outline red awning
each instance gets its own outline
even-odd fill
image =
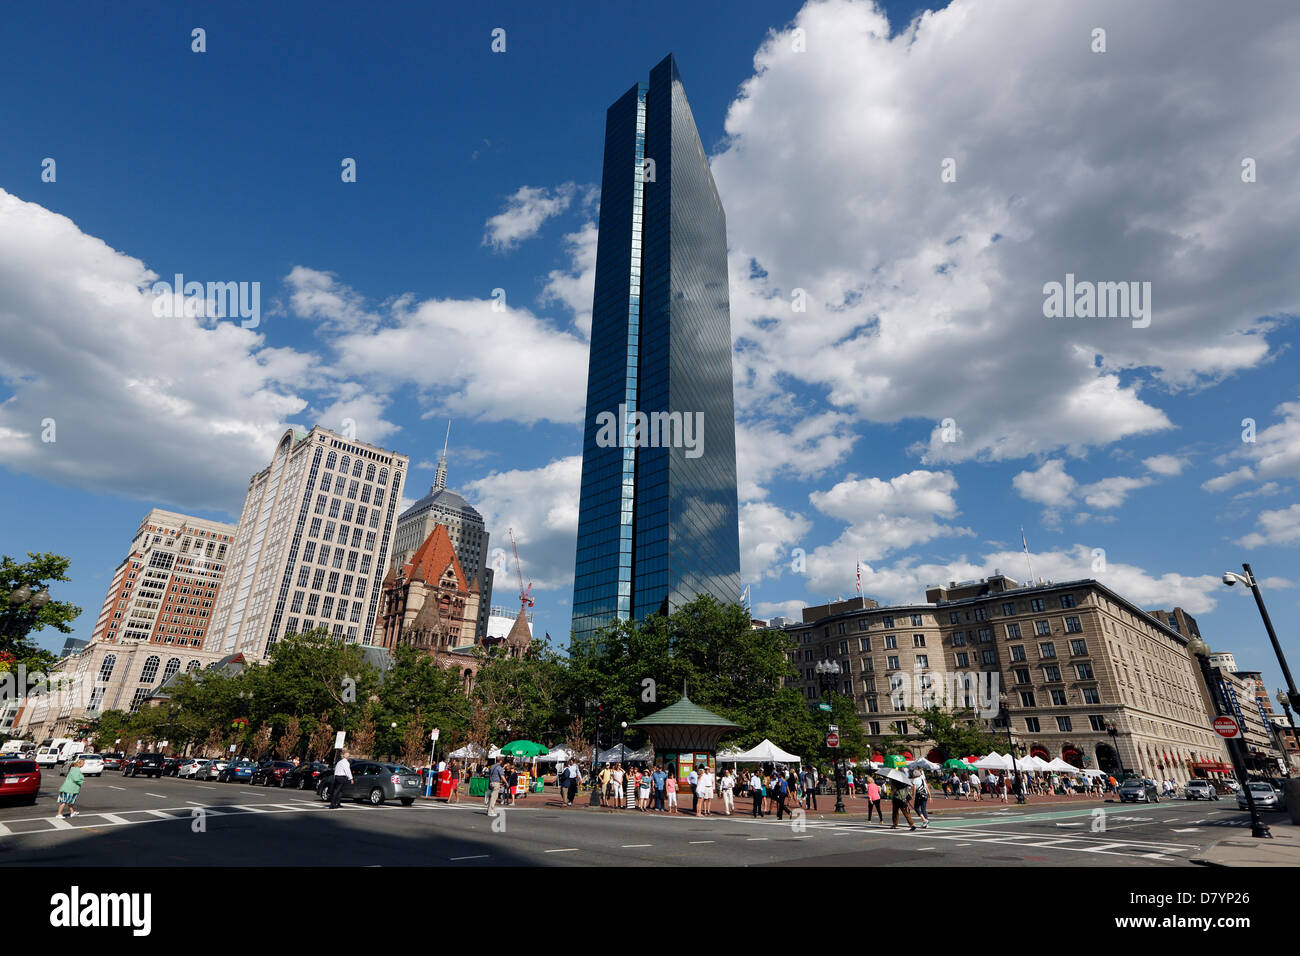
[[[1209,772],[1226,773],[1233,773],[1234,771],[1232,767],[1216,761],[1199,761],[1192,764],[1193,768]]]

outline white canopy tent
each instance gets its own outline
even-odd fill
[[[1106,772],[1093,768],[1089,768],[1081,771],[1084,775],[1091,777],[1103,777],[1107,776]]]
[[[1048,768],[1054,771],[1077,774],[1081,772],[1080,768],[1074,766],[1057,757],[1048,763]]]
[[[1005,757],[999,754],[995,751],[976,761],[974,765],[977,769],[1002,771],[1011,769],[1011,761],[1009,757]]]
[[[752,763],[801,764],[800,758],[783,750],[766,738],[762,742],[749,750],[741,752],[733,751],[722,752],[717,755],[717,760],[721,762],[744,763]]]
[[[482,758],[483,754],[482,748],[474,744],[468,744],[463,747],[451,753],[450,756],[457,759],[475,759]],[[494,759],[502,753],[499,748],[491,745],[488,754],[488,759]]]
[[[1049,763],[1034,755],[1029,756],[1017,758],[1017,766],[1023,772],[1042,772],[1050,769]]]

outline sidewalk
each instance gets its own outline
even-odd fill
[[[1199,854],[1189,858],[1192,862],[1208,866],[1239,867],[1261,867],[1300,866],[1300,826],[1290,823],[1285,816],[1275,819],[1276,814],[1268,814],[1264,821],[1272,832],[1273,839],[1253,838],[1249,832],[1241,832],[1211,845]]]

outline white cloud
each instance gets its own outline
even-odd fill
[[[822,412],[798,418],[786,431],[774,420],[738,421],[736,431],[738,494],[740,502],[760,500],[768,496],[767,484],[779,479],[809,480],[822,474],[844,461],[857,439],[848,416],[834,412]]]
[[[544,306],[557,302],[568,308],[574,318],[574,324],[584,338],[589,338],[591,326],[591,312],[593,303],[598,229],[595,221],[586,221],[578,232],[565,235],[564,241],[571,263],[569,268],[550,271],[540,299],[540,304]]]
[[[1080,490],[1086,503],[1092,507],[1105,510],[1120,507],[1132,491],[1152,484],[1154,479],[1117,476],[1103,479],[1097,482],[1084,486]]]
[[[1175,476],[1180,474],[1187,464],[1187,460],[1183,457],[1167,454],[1160,454],[1143,459],[1143,463],[1148,470],[1163,476]]]
[[[1256,432],[1254,442],[1243,442],[1225,457],[1229,459],[1244,459],[1251,463],[1205,482],[1202,486],[1205,490],[1215,492],[1224,490],[1246,481],[1266,482],[1271,479],[1293,479],[1300,474],[1300,401],[1282,403],[1273,410],[1282,420]]]
[[[804,516],[766,501],[755,501],[741,505],[739,516],[740,554],[740,568],[742,581],[748,582],[781,576],[783,566],[789,559],[790,549],[798,544],[811,529],[812,523]]]
[[[348,286],[339,283],[333,274],[298,265],[292,269],[285,279],[291,290],[290,309],[299,318],[319,320],[323,329],[335,332],[367,332],[378,324],[378,317],[366,310],[363,297]]]
[[[1244,186],[1237,163],[1246,143],[1276,169],[1298,165],[1300,140],[1279,133],[1278,116],[1300,109],[1300,65],[1290,53],[1300,40],[1300,18],[1294,10],[1261,20],[1225,17],[1213,4],[1111,0],[1080,6],[956,1],[891,37],[883,15],[869,2],[830,0],[805,4],[790,26],[804,29],[810,54],[792,52],[789,29],[775,32],[754,57],[755,71],[727,113],[727,141],[712,166],[728,216],[738,394],[749,407],[782,393],[793,379],[822,390],[835,408],[874,422],[955,418],[962,440],[945,444],[936,427],[923,451],[925,463],[1071,452],[1173,427],[1157,401],[1169,390],[1213,381],[1267,360],[1272,317],[1294,313],[1300,281],[1288,257],[1300,234],[1300,195],[1287,178]],[[1147,329],[1126,321],[1044,319],[1042,286],[1069,273],[1090,281],[1152,281],[1155,316]],[[1092,27],[1104,21],[1125,52],[1097,55],[1087,49]],[[940,182],[940,163],[955,158],[957,181]],[[790,308],[795,289],[807,292],[807,312]]]
[[[177,507],[220,509],[237,516],[250,475],[265,466],[286,423],[306,420],[313,412],[313,397],[303,384],[321,380],[325,374],[314,357],[286,348],[269,348],[259,331],[241,328],[237,322],[154,317],[150,287],[157,277],[144,263],[81,231],[72,220],[0,190],[0,376],[14,393],[0,406],[0,464],[54,482]],[[376,405],[364,406],[368,429],[383,430]],[[44,420],[54,420],[55,442],[41,441]],[[349,408],[360,411],[353,395]]]
[[[1223,491],[1243,482],[1252,480],[1254,472],[1249,466],[1243,466],[1235,470],[1204,482],[1201,487],[1206,491],[1215,492]]]
[[[1261,511],[1257,520],[1260,530],[1247,535],[1240,540],[1241,544],[1249,549],[1269,544],[1286,546],[1291,545],[1300,545],[1300,502],[1284,509]]]
[[[1074,478],[1065,472],[1065,462],[1059,458],[1047,461],[1035,471],[1022,471],[1013,477],[1013,486],[1023,498],[1052,507],[1062,507],[1071,503],[1077,483]]]
[[[504,576],[499,571],[494,583],[494,595],[509,595],[517,586],[517,578],[507,530],[513,528],[518,544],[524,579],[533,583],[537,590],[572,589],[581,477],[581,455],[554,460],[539,468],[495,472],[464,485],[464,493],[482,515],[492,534],[492,550],[500,549],[508,558]],[[508,601],[494,596],[495,603],[509,605]]]
[[[488,219],[485,224],[484,244],[499,252],[509,251],[524,241],[537,235],[542,225],[549,219],[561,214],[569,208],[579,189],[574,182],[567,182],[551,190],[541,187],[522,186],[508,198],[506,208]]]

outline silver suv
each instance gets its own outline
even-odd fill
[[[1184,787],[1184,795],[1187,800],[1203,799],[1216,801],[1220,799],[1220,795],[1211,781],[1200,779],[1188,780]]]

